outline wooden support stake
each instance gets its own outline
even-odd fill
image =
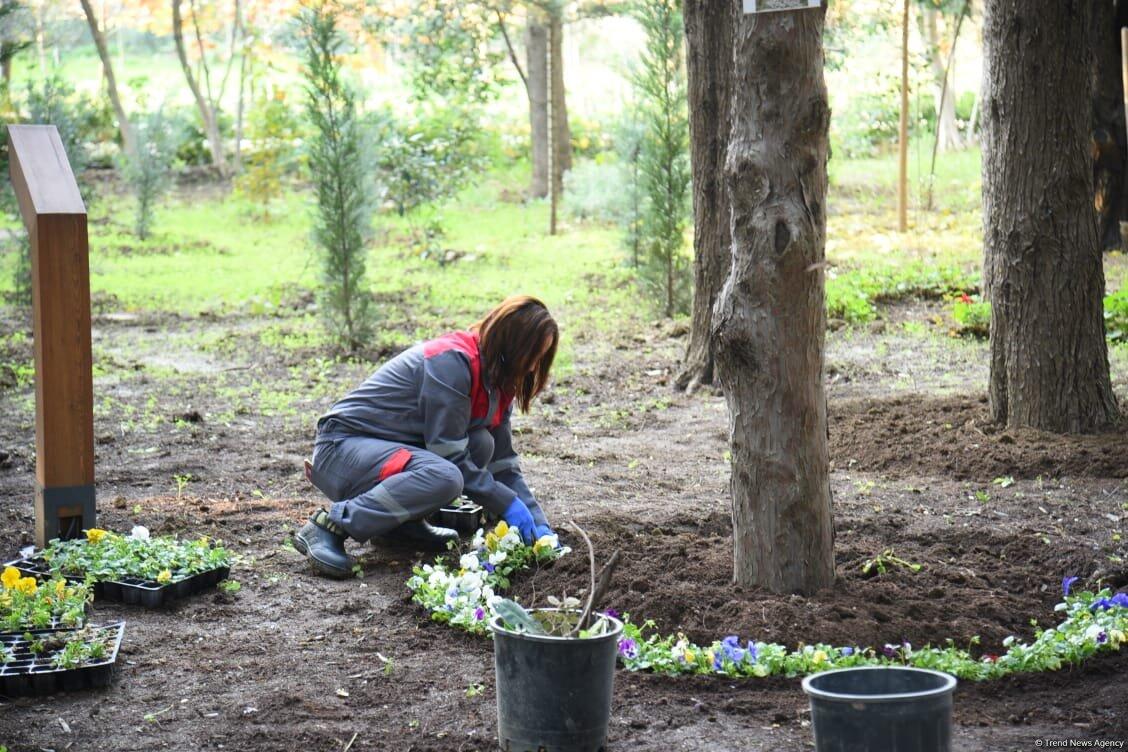
[[[87,220],[86,210],[58,133],[54,126],[8,126],[11,180],[29,236],[31,251],[36,404],[36,458],[35,541],[40,548],[54,537],[70,538],[95,525],[92,359]]]
[[[902,39],[901,107],[899,129],[899,162],[898,185],[898,228],[901,233],[907,231],[907,202],[908,194],[907,187],[908,181],[907,174],[909,89],[908,76],[908,56],[910,0],[904,0]]]

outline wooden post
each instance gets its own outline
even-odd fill
[[[12,125],[8,127],[11,180],[29,236],[31,253],[36,384],[36,492],[35,496],[36,544],[41,548],[54,537],[71,538],[95,526],[95,511],[91,323],[86,210],[57,130],[54,126]]]
[[[908,88],[908,55],[910,0],[904,0],[902,39],[902,68],[901,91],[901,107],[899,129],[899,162],[898,185],[898,228],[901,233],[907,231],[907,192],[908,116],[909,103]]]

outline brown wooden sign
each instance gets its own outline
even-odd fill
[[[54,537],[75,537],[95,525],[95,511],[91,323],[86,209],[55,126],[8,126],[11,179],[29,235],[31,250],[36,386],[36,544],[41,547]]]

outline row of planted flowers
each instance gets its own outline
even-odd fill
[[[621,663],[629,670],[650,670],[670,674],[703,674],[733,677],[800,676],[830,669],[861,666],[904,665],[945,671],[962,679],[981,680],[1000,677],[1010,673],[1054,670],[1080,662],[1098,652],[1117,651],[1128,639],[1128,594],[1103,589],[1098,592],[1073,592],[1076,577],[1067,577],[1062,584],[1063,601],[1055,608],[1065,616],[1057,626],[1037,630],[1033,642],[1023,642],[1011,636],[1004,641],[1005,653],[976,656],[955,645],[914,647],[908,643],[888,644],[881,647],[802,645],[793,650],[781,644],[742,640],[732,635],[704,647],[692,643],[682,635],[663,636],[655,632],[653,622],[633,623],[628,615],[620,616],[626,624],[618,646]],[[551,536],[540,539],[532,547],[523,544],[517,531],[502,522],[493,531],[478,530],[468,552],[460,555],[456,566],[452,557],[440,557],[433,563],[416,567],[407,585],[415,602],[426,608],[434,619],[477,634],[485,634],[494,606],[514,575],[533,566],[551,562],[568,552]]]

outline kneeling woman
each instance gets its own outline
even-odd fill
[[[343,549],[346,536],[362,542],[378,537],[429,549],[444,550],[447,542],[458,537],[456,531],[430,526],[424,518],[463,493],[517,529],[527,543],[552,532],[545,515],[523,479],[511,439],[510,418],[514,402],[526,413],[533,398],[545,388],[559,339],[558,328],[543,303],[529,296],[509,297],[468,331],[455,332],[417,345],[389,361],[319,420],[312,462],[306,469],[312,483],[333,502],[328,511],[319,510],[294,537],[294,547],[308,556],[315,571],[330,576],[350,576],[353,562]]]

